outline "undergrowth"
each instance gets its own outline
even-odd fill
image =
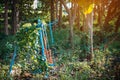
[[[89,58],[89,47],[90,47],[87,39],[89,38],[88,35],[84,34],[84,33],[79,31],[74,33],[74,45],[75,45],[74,49],[70,49],[69,38],[69,29],[67,28],[63,29],[61,28],[53,31],[54,36],[54,40],[55,42],[51,49],[55,48],[54,49],[54,53],[53,55],[54,59],[53,59],[55,64],[54,69],[49,69],[48,73],[49,75],[49,79],[52,80],[118,80],[120,79],[119,75],[120,67],[119,55],[120,57],[119,42],[120,44],[119,39],[120,35],[118,33],[118,37],[114,40],[113,41],[115,34],[109,34],[105,35],[104,33],[99,32],[95,33],[94,38],[94,55],[90,61]],[[19,42],[20,48],[18,49],[19,51],[17,58],[16,63],[13,68],[23,72],[25,72],[30,73],[30,69],[31,70],[42,68],[43,72],[44,73],[38,74],[33,74],[31,79],[43,79],[45,74],[45,65],[47,66],[48,65],[42,63],[45,63],[40,61],[42,61],[40,57],[36,57],[40,55],[36,55],[35,48],[39,48],[39,52],[40,50],[40,46],[36,45],[35,42],[37,34],[36,35],[35,27],[32,28],[24,29],[21,29],[22,33],[27,34],[25,35],[18,35],[18,39],[17,39]],[[1,52],[2,52],[0,55],[5,56],[7,55],[10,56],[13,51],[14,39],[15,41],[14,37],[11,37],[9,42],[9,37],[6,39],[7,38],[1,40],[3,41],[0,44],[4,43],[5,45],[4,44],[5,47],[0,46],[2,48]],[[0,78],[1,80],[4,76],[5,79],[11,78],[11,79],[15,79],[15,76],[12,78],[9,75],[9,78],[7,74],[9,67],[9,65],[3,65],[3,63],[0,63],[0,73]],[[23,74],[19,74],[17,78],[24,75],[24,73]],[[8,54],[8,51],[10,52],[12,52]],[[29,30],[27,33],[26,30]],[[9,59],[11,58],[6,57]]]

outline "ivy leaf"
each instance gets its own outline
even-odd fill
[[[88,14],[89,14],[93,11],[94,7],[94,4],[90,4],[87,10],[86,8],[83,12],[85,15]]]
[[[93,0],[71,0],[72,2],[78,4],[79,6],[80,7],[81,7],[83,12],[85,15],[91,13],[93,11],[94,7],[94,5]]]

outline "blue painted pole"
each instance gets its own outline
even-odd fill
[[[14,61],[16,56],[17,48],[17,46],[15,46],[14,49],[13,57],[10,64],[9,73],[10,74],[12,70],[12,66],[14,65]]]
[[[38,26],[36,27],[40,28],[39,33],[40,42],[42,50],[42,59],[45,60],[46,60],[45,51],[43,39],[43,25],[40,20],[39,18],[38,21]]]
[[[52,46],[54,43],[53,33],[52,28],[52,24],[50,22],[49,27],[50,27],[50,31],[51,41]]]
[[[58,20],[56,20],[54,21],[49,23],[48,25],[50,29],[50,32],[51,42],[52,46],[54,44],[54,40],[53,35],[52,26],[58,22]]]

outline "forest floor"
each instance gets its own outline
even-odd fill
[[[13,67],[12,74],[14,75],[8,76],[9,64],[12,57],[10,57],[10,55],[9,54],[3,55],[7,56],[9,55],[9,57],[4,58],[4,60],[0,59],[0,80],[44,80],[42,79],[53,80],[120,80],[120,39],[120,35],[116,37],[115,38],[116,34],[111,35],[110,33],[108,36],[109,37],[105,37],[108,35],[104,35],[101,33],[95,34],[94,43],[94,54],[93,58],[89,53],[86,52],[90,51],[86,48],[86,43],[88,46],[86,39],[87,38],[84,38],[85,35],[81,33],[76,33],[74,37],[75,49],[68,48],[71,46],[68,43],[68,38],[66,34],[68,34],[65,29],[61,29],[63,30],[59,30],[55,31],[54,35],[56,43],[58,48],[55,49],[57,49],[56,52],[57,55],[53,56],[53,58],[55,66],[53,67],[48,67],[48,72],[43,72],[40,74],[38,73],[34,74],[32,73],[28,70],[23,70],[15,65],[19,65],[18,64],[22,65],[23,64],[28,62],[23,61],[21,64],[18,62],[27,57],[22,56],[24,53],[20,55],[24,58],[18,59],[20,58],[17,58],[14,66]],[[34,67],[34,63],[32,62],[26,65],[26,64],[24,65],[27,67],[29,66],[29,64],[33,64]],[[4,47],[0,47],[4,49],[1,49],[6,51],[9,50]],[[101,45],[106,45],[105,48],[100,48],[103,46]],[[104,41],[104,39],[109,39],[106,41]],[[8,45],[8,42],[6,40],[7,45]],[[34,55],[32,52],[31,56]],[[28,69],[33,70],[30,68],[26,68]],[[11,47],[9,46],[7,46],[7,48]],[[6,37],[5,40],[3,40],[5,43]],[[13,49],[12,47],[12,51],[13,53]],[[38,64],[36,67],[39,66]],[[63,35],[60,34],[63,33]],[[8,39],[11,40],[11,39],[12,38]],[[3,42],[0,43],[3,44]],[[59,35],[59,39],[58,37]],[[9,79],[8,78],[9,76]]]

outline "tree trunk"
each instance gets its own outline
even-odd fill
[[[88,15],[89,17],[89,23],[88,21],[89,25],[88,23],[89,30],[90,40],[90,47],[91,45],[90,50],[91,54],[93,54],[93,12]]]
[[[54,2],[55,6],[55,12],[54,10],[55,14],[55,20],[58,20],[58,0],[55,0],[55,4]],[[54,26],[54,28],[58,27],[58,23],[57,22]]]
[[[59,22],[58,23],[60,28],[62,25],[62,3],[60,1],[59,12]]]
[[[58,0],[55,0],[55,18],[58,19]]]
[[[76,7],[77,9],[76,4],[73,5],[72,3],[72,8],[75,8],[73,9],[68,9],[68,6],[67,8],[66,4],[64,0],[60,0],[60,1],[63,5],[66,10],[66,11],[68,14],[69,18],[69,22],[70,30],[69,39],[71,46],[71,48],[74,48],[73,37],[73,23],[76,17]]]
[[[108,27],[109,25],[109,21],[113,19],[114,18],[117,7],[116,4],[117,4],[117,0],[112,0],[108,8],[107,15],[105,18],[105,21],[103,25],[103,30],[108,31],[109,31]],[[113,6],[114,6],[114,7],[113,8]]]
[[[102,23],[102,12],[103,14],[102,7],[102,3],[99,3],[98,8],[98,23],[101,28],[102,28],[103,24]]]
[[[74,39],[73,41],[74,38],[73,25],[76,18],[76,13],[77,5],[73,3],[72,2],[72,7],[69,11],[69,20],[70,32],[70,37],[69,35],[70,39],[71,47],[74,48]]]
[[[15,9],[16,5],[15,7],[15,0],[13,0],[12,9],[12,34],[15,34],[15,26],[16,28],[15,22],[16,24],[15,15],[15,11],[16,13]]]
[[[54,4],[54,0],[51,0],[51,22],[54,21],[55,17],[55,9],[54,11],[55,7]]]
[[[88,33],[88,15],[84,15],[83,18],[83,31],[87,33]]]
[[[115,24],[115,31],[113,32],[117,33],[119,29],[120,19],[120,15],[119,15],[117,20]]]
[[[85,16],[84,29],[84,30],[89,36],[88,40],[89,39],[88,41],[90,42],[87,42],[91,44],[89,44],[90,46],[90,53],[93,54],[93,12],[89,14],[86,14]],[[92,56],[92,55],[91,54],[91,56]]]
[[[5,15],[4,19],[5,17],[5,21],[4,24],[5,22],[4,30],[6,35],[8,35],[8,1],[6,0],[5,3]]]
[[[12,34],[16,34],[17,30],[19,27],[19,11],[17,6],[15,6],[19,3],[18,2],[17,0],[13,0],[12,11],[12,21],[13,19],[12,24]]]
[[[17,31],[18,30],[20,26],[19,21],[19,11],[17,7],[16,14],[16,33]]]
[[[71,15],[71,13],[69,13],[69,20],[70,32],[69,36],[71,47],[72,48],[74,48],[73,37],[73,21]]]
[[[80,11],[78,7],[78,9],[77,16],[78,14],[77,21],[77,26],[80,31]]]

